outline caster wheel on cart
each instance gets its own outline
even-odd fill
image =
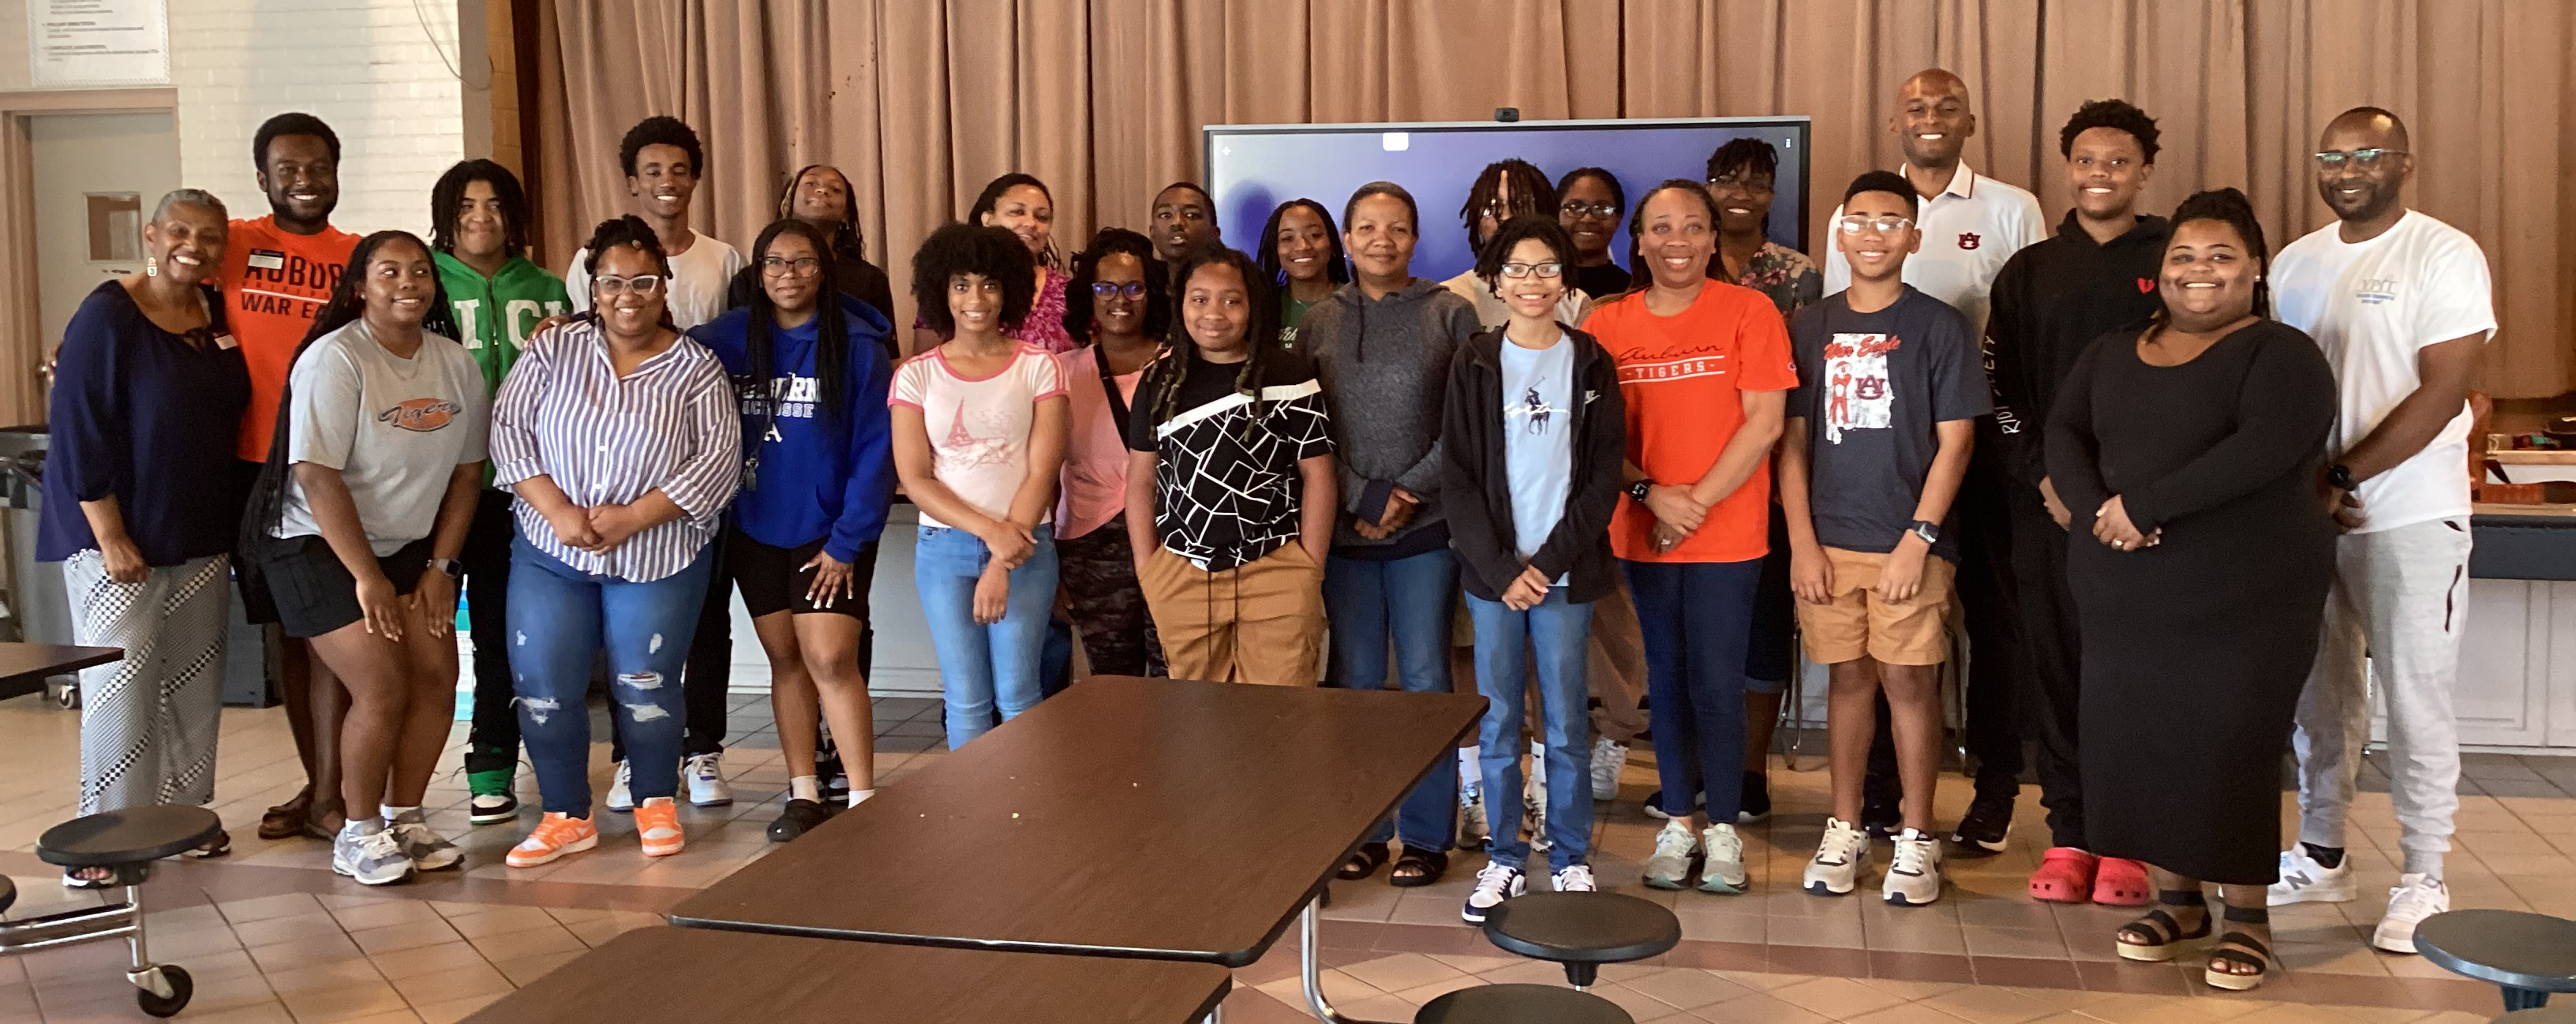
[[[186,1007],[194,993],[191,976],[181,967],[174,965],[160,965],[138,982],[137,1003],[144,1013],[157,1018],[167,1018],[176,1015]]]
[[[53,700],[62,710],[77,710],[80,706],[80,692],[77,685],[63,684],[48,684],[53,691]]]

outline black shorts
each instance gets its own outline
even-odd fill
[[[822,539],[790,549],[763,544],[735,527],[730,527],[725,542],[726,568],[734,579],[748,614],[755,618],[784,611],[799,614],[836,614],[866,621],[871,584],[878,555],[878,543],[872,541],[860,547],[852,561],[855,596],[838,599],[828,607],[817,606],[809,600],[812,572],[802,570],[824,547]]]
[[[266,625],[280,622],[277,606],[256,566],[240,564],[246,560],[236,560],[234,576],[245,620],[250,625]],[[236,522],[247,515],[250,496],[263,469],[263,463],[236,459],[235,463],[234,490],[231,496]]]
[[[363,620],[364,613],[356,597],[354,577],[322,537],[308,536],[277,541],[260,562],[284,634],[297,638],[319,637]],[[419,539],[378,560],[381,572],[391,581],[398,595],[412,594],[427,567],[434,547],[430,538]]]

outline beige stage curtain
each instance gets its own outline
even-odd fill
[[[988,179],[1014,169],[1037,174],[1055,189],[1057,246],[1069,254],[1100,224],[1142,225],[1156,189],[1198,175],[1201,124],[1483,119],[1505,105],[1532,119],[1804,114],[1813,117],[1811,183],[1821,198],[1860,171],[1901,160],[1887,122],[1897,84],[1924,66],[1951,67],[1970,83],[1980,124],[1967,158],[1978,170],[2034,188],[2053,217],[2068,204],[2056,134],[2084,99],[2125,96],[2157,116],[2165,138],[2148,205],[2166,209],[2196,189],[2234,184],[2252,195],[2276,247],[2327,220],[2305,160],[2325,119],[2354,104],[2386,105],[2411,121],[2419,170],[2409,202],[2476,235],[2496,268],[2502,329],[2479,382],[2503,398],[2557,395],[2576,383],[2576,205],[2561,194],[2576,166],[2576,83],[2563,58],[2576,48],[2576,8],[2555,0],[925,0],[530,0],[539,6],[539,200],[545,204],[543,251],[558,266],[599,218],[625,208],[615,146],[624,128],[649,113],[675,113],[699,127],[710,150],[697,227],[742,246],[771,218],[784,177],[808,162],[838,165],[857,187],[870,254],[897,277],[898,322],[909,322],[908,255],[927,231],[959,214]],[[1424,197],[1432,228],[1449,214],[1442,197]],[[1833,205],[1810,208],[1812,238]]]

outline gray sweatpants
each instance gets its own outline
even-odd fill
[[[2301,841],[2325,847],[2345,847],[2347,816],[2369,728],[2368,690],[2378,690],[2386,707],[2392,802],[2402,831],[2403,871],[2441,875],[2458,805],[2459,743],[2453,707],[2466,598],[2471,537],[2464,517],[2344,536],[2338,540],[2336,574],[2325,615],[2319,656],[2298,704],[2294,742],[2300,765]]]
[[[211,556],[152,571],[142,583],[122,584],[108,580],[102,554],[94,549],[77,552],[64,563],[65,584],[74,610],[76,644],[123,648],[123,660],[81,671],[82,783],[80,814],[166,803],[202,805],[212,802],[230,592],[227,557]]]

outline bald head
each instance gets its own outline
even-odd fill
[[[1955,97],[1964,110],[1970,102],[1967,86],[1964,80],[1951,71],[1940,68],[1930,68],[1918,72],[1901,84],[1898,95],[1900,106],[1914,96],[1942,96]]]
[[[1946,69],[1932,68],[1915,73],[1900,86],[1896,113],[1890,118],[1890,130],[1897,134],[1908,164],[1916,169],[1938,173],[1955,169],[1967,139],[1974,135],[1976,127],[1965,82]]]
[[[2409,132],[2401,118],[2383,108],[2364,106],[2347,110],[2329,122],[2320,140],[2330,144],[2325,148],[2335,148],[2330,143],[2339,136],[2367,138],[2371,144],[2391,149],[2405,150],[2410,148]]]

